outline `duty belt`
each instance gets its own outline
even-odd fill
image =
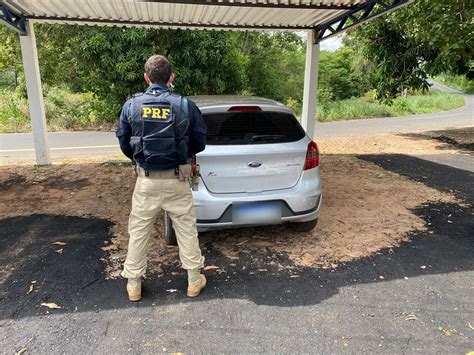
[[[154,179],[178,179],[178,177],[176,173],[176,169],[164,170],[153,170],[153,171],[142,169],[144,168],[137,167],[136,170],[138,176],[140,177],[144,177]]]

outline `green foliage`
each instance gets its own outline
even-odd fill
[[[48,121],[51,129],[82,127],[115,121],[118,110],[128,96],[144,90],[143,69],[146,59],[153,54],[159,53],[168,56],[174,65],[176,91],[185,95],[202,94],[244,94],[268,97],[286,103],[297,113],[301,111],[305,57],[305,44],[300,35],[295,33],[202,31],[37,24],[36,28],[40,68],[43,82]],[[323,117],[360,117],[422,112],[425,104],[424,99],[402,98],[406,93],[427,88],[427,75],[449,70],[455,73],[466,73],[469,78],[473,55],[472,7],[469,1],[458,0],[436,1],[419,0],[404,9],[369,23],[345,38],[347,46],[335,52],[321,52],[318,90],[319,112]],[[18,37],[16,33],[0,26],[0,88],[11,90],[16,87],[14,96],[2,94],[1,126],[3,130],[8,130],[5,118],[10,116],[12,128],[21,126],[27,114],[26,95]],[[441,99],[443,107],[438,107],[429,97],[426,110],[449,107],[448,99]],[[469,86],[470,81],[457,76],[449,83]],[[372,102],[374,98],[393,107]]]
[[[247,32],[239,34],[239,51],[246,59],[245,72],[247,88],[254,95],[272,98],[284,102],[290,97],[296,98],[301,100],[303,87],[303,78],[305,58],[305,48],[302,40],[296,33],[270,33]]]
[[[353,98],[346,100],[327,102],[322,102],[318,107],[317,113],[318,121],[328,121],[379,117],[400,116],[435,112],[440,111],[447,110],[463,106],[465,102],[463,96],[434,91],[426,95],[418,95],[403,97],[398,97],[394,99],[391,105],[375,102],[361,98]]]
[[[55,87],[45,90],[45,107],[48,129],[52,131],[91,128],[96,128],[103,125],[110,126],[116,121],[116,117],[117,107],[111,110],[108,104],[91,93],[72,93],[68,90]],[[2,108],[0,111],[0,132],[25,132],[30,131],[31,127],[27,99],[18,93],[7,90],[0,90],[0,105]]]
[[[434,77],[434,80],[447,86],[458,90],[468,94],[474,94],[474,79],[469,79],[464,75],[455,75],[448,73],[444,73]]]
[[[322,51],[320,57],[319,83],[318,90],[318,99],[324,102],[334,100],[341,100],[353,97],[358,97],[363,94],[363,87],[360,80],[351,68],[353,55],[353,50],[347,47],[344,47],[334,52],[330,52]]]
[[[19,39],[17,34],[6,27],[2,25],[0,28],[0,71],[10,70],[13,71],[18,71],[22,69],[21,60],[19,54]]]
[[[13,70],[2,70],[4,71],[0,71],[0,88],[10,89],[14,89],[18,83],[17,73]]]
[[[29,114],[26,100],[16,93],[9,90],[0,90],[0,132],[18,132],[29,131],[30,127]]]
[[[368,23],[349,34],[346,43],[362,54],[368,62],[372,62],[375,73],[369,80],[375,89],[377,98],[389,102],[407,89],[418,89],[427,90],[427,76],[449,71],[458,74],[465,74],[470,78],[474,76],[474,27],[472,23],[474,8],[471,0],[417,0],[417,1],[380,19]]]
[[[60,36],[58,27],[50,25],[42,25],[42,32],[49,31],[48,43],[51,49],[43,48],[43,56],[53,55],[56,50],[64,45],[64,36],[70,40],[65,44],[67,48],[64,55],[70,57],[69,66],[66,70],[68,80],[72,80],[73,88],[92,92],[113,104],[122,102],[130,95],[144,90],[146,85],[143,79],[144,64],[151,55],[160,53],[168,56],[174,65],[176,90],[186,95],[198,93],[221,94],[242,90],[242,61],[235,47],[235,34],[228,32],[221,32],[135,28],[62,26]]]
[[[474,28],[473,23],[474,5],[472,0],[418,0],[400,11],[396,11],[388,18],[399,30],[408,37],[430,49],[429,55],[424,58],[426,62],[424,67],[431,76],[448,71],[458,74],[469,74],[474,79]]]
[[[375,71],[371,78],[371,85],[375,89],[376,99],[388,103],[399,94],[406,90],[415,89],[427,90],[429,87],[427,73],[420,67],[420,63],[423,59],[426,48],[415,41],[407,37],[397,29],[393,27],[391,23],[382,20],[378,20],[369,26],[367,26],[356,33],[356,42],[361,48],[361,53],[374,62]]]

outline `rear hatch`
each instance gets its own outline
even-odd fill
[[[256,110],[203,114],[208,128],[207,148],[198,155],[202,178],[208,190],[214,193],[246,193],[286,189],[296,185],[303,171],[309,139],[293,115],[285,112],[261,111]]]

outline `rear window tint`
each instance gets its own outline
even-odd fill
[[[228,113],[206,114],[204,117],[208,129],[207,140],[207,144],[212,145],[236,145],[259,144],[269,144],[291,142],[298,141],[304,137],[305,133],[294,116],[290,114],[277,112],[226,112]]]

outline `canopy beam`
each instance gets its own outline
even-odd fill
[[[11,29],[17,32],[21,35],[26,35],[26,31],[25,18],[15,12],[7,6],[0,3],[0,22],[4,24]]]
[[[25,23],[26,35],[20,36],[20,41],[27,91],[29,108],[32,125],[33,137],[36,155],[36,160],[38,165],[46,165],[50,164],[50,156],[47,135],[47,129],[42,88],[37,51],[36,40],[33,23],[27,20]]]
[[[388,13],[400,7],[413,2],[413,0],[392,0],[388,1],[376,0],[370,0],[359,5],[337,17],[325,23],[318,25],[315,29],[320,33],[315,41],[319,42],[326,39],[341,33],[349,29],[360,25],[369,20]]]

